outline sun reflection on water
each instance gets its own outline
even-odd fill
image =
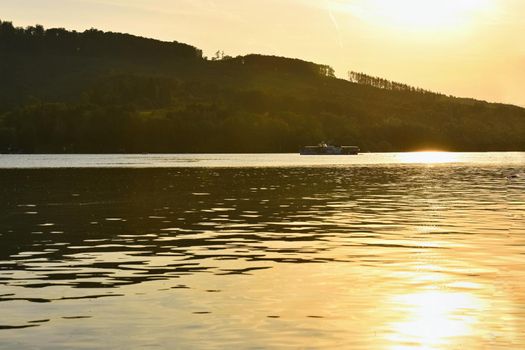
[[[459,161],[459,157],[457,153],[450,152],[432,151],[424,151],[420,152],[415,152],[398,154],[397,156],[400,161],[406,163],[436,164],[437,163],[451,163]]]
[[[394,296],[391,301],[405,312],[405,316],[400,320],[391,324],[390,328],[391,332],[386,339],[392,344],[389,350],[426,349],[431,350],[448,348],[453,345],[458,338],[470,336],[474,331],[474,326],[478,321],[474,315],[482,306],[482,302],[475,295],[464,292],[452,292],[437,290],[425,290],[416,293]]]

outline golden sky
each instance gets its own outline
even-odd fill
[[[17,0],[13,1],[0,1],[0,19],[13,21],[17,25],[42,24],[47,27],[62,27],[79,30],[92,28],[130,33],[165,40],[176,40],[197,46],[210,56],[219,49],[230,55],[257,53],[294,57],[330,65],[335,69],[338,76],[345,77],[348,70],[359,71],[449,94],[515,104],[525,106],[525,0],[216,0]]]

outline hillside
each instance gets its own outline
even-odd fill
[[[234,58],[220,55],[212,59],[204,58],[200,49],[177,42],[165,42],[128,35],[91,30],[80,33],[63,29],[45,29],[39,26],[18,29],[8,22],[0,23],[0,152],[49,153],[170,152],[296,152],[300,146],[325,140],[338,144],[356,144],[366,151],[402,151],[433,148],[462,151],[525,150],[525,109],[514,106],[450,97],[359,74],[349,81],[335,78],[330,67],[294,59],[269,56],[251,55]]]

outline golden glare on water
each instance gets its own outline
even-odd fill
[[[451,163],[459,161],[459,154],[450,152],[430,151],[423,151],[419,152],[406,153],[398,154],[397,157],[401,162],[406,163],[434,164],[439,163]]]
[[[478,320],[471,314],[481,307],[482,302],[473,294],[457,292],[449,292],[437,290],[426,290],[418,293],[394,296],[392,302],[406,309],[403,319],[390,325],[392,334],[388,336],[388,341],[393,345],[389,350],[424,349],[440,349],[451,345],[459,338],[468,336],[473,333],[473,328]],[[411,344],[406,346],[401,344]]]
[[[478,16],[489,11],[494,7],[494,0],[398,0],[394,1],[390,0],[358,0],[356,1],[339,1],[336,6],[347,11],[368,22],[382,25],[411,30],[442,30],[461,29],[471,23]]]

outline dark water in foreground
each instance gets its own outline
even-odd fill
[[[525,349],[525,175],[507,178],[525,169],[525,158],[493,155],[490,162],[468,161],[468,155],[459,163],[421,164],[423,160],[400,163],[377,160],[373,165],[330,164],[323,156],[318,166],[289,166],[168,168],[156,169],[0,169],[0,349],[264,348],[439,349]]]

